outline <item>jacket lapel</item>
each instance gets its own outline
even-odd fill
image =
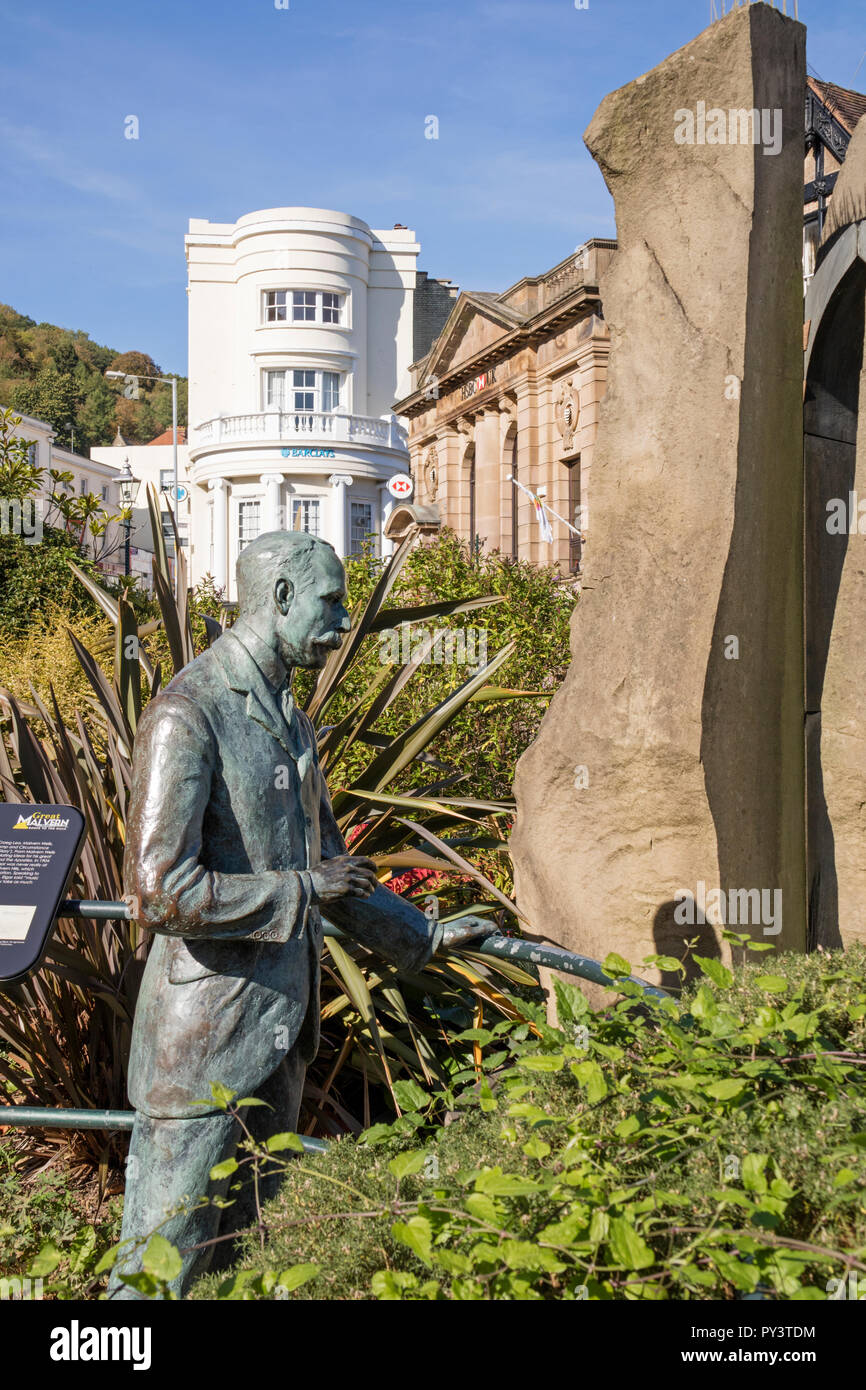
[[[229,630],[211,648],[221,664],[227,683],[231,689],[246,695],[246,716],[264,727],[295,761],[299,761],[302,753],[295,720],[291,729],[287,725],[268,684],[258,667],[241,642]]]

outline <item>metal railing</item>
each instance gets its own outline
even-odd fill
[[[596,960],[549,945],[494,934],[471,945],[475,953],[495,959],[514,960],[571,975],[614,990],[617,982],[604,972],[602,964]],[[115,1131],[131,1131],[134,1125],[135,1111],[43,1108],[19,1106],[0,1106],[0,1126]],[[94,920],[132,920],[132,911],[126,903],[115,901],[67,900],[61,904],[58,917],[87,918]],[[664,999],[670,997],[666,991],[633,975],[628,979],[649,997]],[[300,1136],[305,1150],[312,1153],[324,1152],[328,1144],[324,1141]],[[347,934],[325,920],[323,925],[325,937],[344,938]]]

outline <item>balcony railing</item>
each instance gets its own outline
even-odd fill
[[[379,444],[392,449],[406,451],[408,435],[405,429],[393,420],[334,412],[305,412],[270,409],[262,412],[218,416],[197,425],[191,443],[194,448],[207,445],[256,441],[287,441],[297,445],[349,443]]]

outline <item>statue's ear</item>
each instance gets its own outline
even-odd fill
[[[274,588],[274,597],[276,605],[281,614],[285,617],[288,612],[293,600],[294,591],[292,582],[282,576],[276,580]]]

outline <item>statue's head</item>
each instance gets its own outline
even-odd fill
[[[243,549],[236,564],[239,614],[281,657],[288,667],[321,668],[325,663],[329,651],[339,646],[351,623],[345,607],[346,589],[344,568],[332,546],[325,541],[302,532],[279,531],[262,534]]]

